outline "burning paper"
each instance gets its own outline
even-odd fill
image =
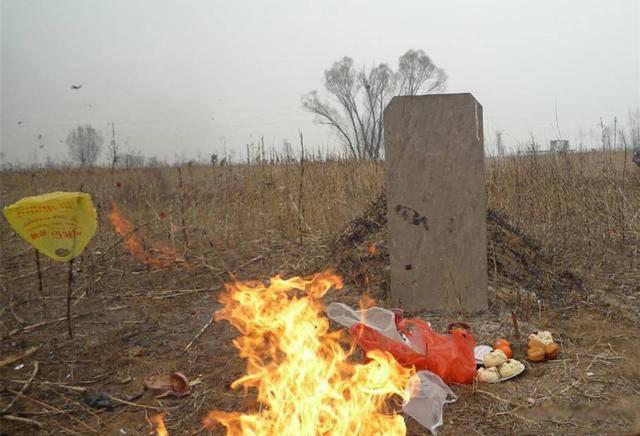
[[[409,395],[405,389],[414,371],[400,366],[389,354],[382,352],[369,352],[367,364],[353,363],[350,359],[353,349],[346,346],[341,332],[331,332],[320,298],[332,288],[339,288],[343,285],[338,277],[326,271],[306,278],[296,277],[286,279],[276,276],[266,285],[261,282],[237,282],[227,285],[219,300],[225,305],[216,315],[216,320],[226,319],[242,333],[234,342],[241,357],[247,360],[246,374],[230,386],[257,389],[257,398],[262,408],[257,412],[251,413],[211,411],[205,420],[205,425],[210,426],[219,423],[226,427],[228,435],[355,435],[401,435],[406,433],[404,418],[388,408],[388,400],[395,396],[407,401]]]

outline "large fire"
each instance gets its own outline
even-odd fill
[[[237,282],[227,285],[219,300],[225,305],[216,315],[216,320],[226,319],[242,333],[234,342],[241,357],[247,360],[246,375],[232,383],[232,387],[256,388],[260,410],[252,413],[211,411],[205,420],[205,425],[210,426],[219,423],[226,427],[228,435],[389,435],[406,434],[404,419],[390,408],[387,401],[392,397],[408,400],[405,388],[414,371],[400,366],[391,355],[381,352],[368,353],[368,362],[364,364],[351,362],[352,347],[347,346],[341,331],[331,332],[320,298],[332,288],[340,288],[342,284],[339,276],[324,272],[306,278],[298,277],[284,279],[278,276],[271,279],[268,285],[258,282]]]
[[[141,232],[136,229],[131,221],[124,217],[116,203],[112,201],[112,211],[108,214],[108,218],[115,230],[122,238],[125,246],[136,260],[153,267],[162,268],[174,267],[177,264],[182,264],[189,269],[190,266],[186,262],[184,258],[178,254],[174,246],[164,242],[159,242],[151,240],[145,242],[139,234]]]

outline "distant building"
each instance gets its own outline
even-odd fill
[[[550,143],[550,152],[554,152],[556,153],[569,151],[569,141],[567,140],[551,140]]]

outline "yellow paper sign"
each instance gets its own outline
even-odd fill
[[[42,253],[57,261],[67,261],[76,257],[81,253],[94,235],[97,227],[97,215],[89,194],[78,192],[54,192],[37,196],[24,198],[15,203],[4,208],[3,213],[13,230]]]

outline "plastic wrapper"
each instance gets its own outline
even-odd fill
[[[11,205],[4,207],[3,213],[13,230],[43,254],[57,261],[67,261],[76,257],[81,253],[95,234],[97,227],[97,215],[89,194],[80,192],[55,192],[32,197],[26,197]]]
[[[327,314],[330,319],[348,329],[354,325],[359,323],[367,326],[388,338],[401,343],[408,343],[407,339],[402,337],[397,329],[396,322],[396,314],[389,310],[375,306],[365,310],[354,310],[345,304],[333,302],[327,308]]]
[[[435,434],[437,430],[443,423],[443,410],[444,404],[457,401],[457,397],[449,387],[435,374],[429,371],[419,371],[415,376],[411,378],[407,388],[410,394],[410,399],[407,403],[403,405],[403,411],[414,419],[423,426]]]

